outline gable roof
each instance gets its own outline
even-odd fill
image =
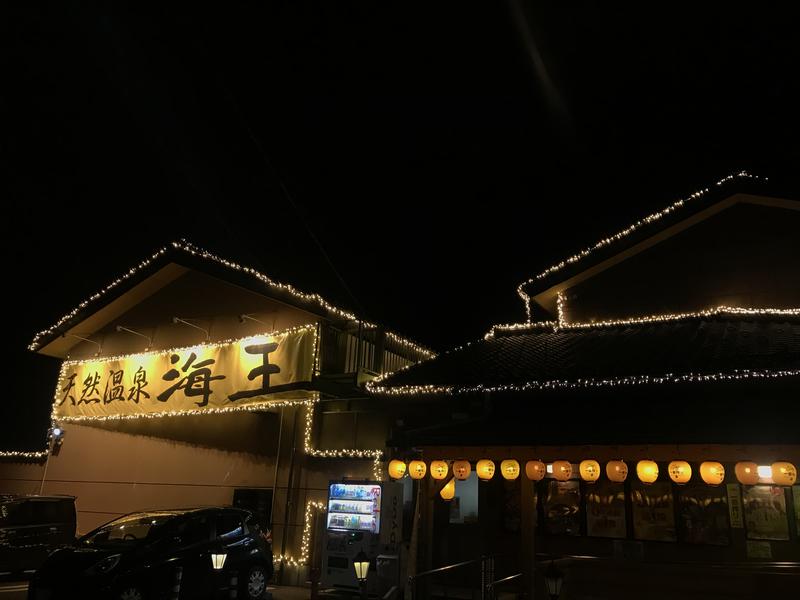
[[[343,320],[362,321],[365,327],[372,328],[378,325],[363,320],[353,313],[330,303],[319,294],[301,291],[290,284],[281,283],[254,269],[216,255],[185,240],[179,240],[161,248],[115,279],[102,289],[87,298],[48,328],[37,333],[29,345],[29,350],[53,354],[44,350],[69,332],[75,332],[78,326],[97,330],[136,304],[159,290],[190,270],[196,270],[303,310],[320,317],[332,320]],[[428,357],[436,356],[434,352],[388,330],[386,335],[404,346]]]
[[[800,202],[771,196],[766,179],[741,171],[717,181],[714,185],[699,191],[639,220],[618,232],[602,239],[523,282],[518,286],[517,291],[525,303],[528,321],[532,318],[532,301],[554,315],[557,296],[560,292],[617,264],[738,203],[749,203],[800,211]]]

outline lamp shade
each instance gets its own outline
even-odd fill
[[[395,479],[400,479],[405,475],[407,467],[404,461],[395,459],[390,461],[387,469],[389,474],[390,478]]]
[[[370,563],[369,559],[362,549],[353,559],[353,564],[358,582],[364,582],[367,578]]]
[[[441,480],[445,479],[448,473],[448,465],[446,461],[439,460],[435,460],[430,462],[430,469],[431,477],[436,480]]]
[[[501,474],[505,479],[509,480],[513,480],[517,479],[520,473],[520,466],[517,460],[512,459],[508,459],[501,462]]]
[[[539,481],[543,479],[546,473],[546,465],[541,461],[537,460],[527,461],[525,468],[526,475],[530,480],[535,481]]]
[[[553,471],[553,475],[556,480],[561,481],[565,481],[569,480],[572,474],[572,467],[570,461],[561,460],[552,462]]]
[[[582,479],[589,483],[594,483],[599,479],[601,471],[600,464],[594,460],[583,460],[579,465],[579,472]]]
[[[725,475],[725,469],[721,463],[713,461],[707,461],[700,464],[700,475],[704,482],[710,485],[719,485],[724,481]]]
[[[441,498],[447,501],[449,501],[453,499],[455,495],[455,478],[451,478],[449,482],[441,489],[440,494]]]
[[[669,476],[676,484],[684,484],[690,481],[692,473],[691,465],[688,462],[680,460],[669,462],[668,469]]]
[[[482,459],[477,462],[476,467],[476,472],[479,478],[483,480],[487,480],[491,479],[494,475],[495,471],[495,465],[493,461],[486,459]]]
[[[651,460],[642,460],[637,462],[636,470],[638,478],[645,484],[649,484],[654,482],[658,479],[659,469],[657,463]]]
[[[772,464],[772,479],[776,484],[784,486],[792,486],[797,479],[797,469],[792,463],[781,461]]]
[[[427,467],[425,462],[420,460],[412,460],[408,465],[408,471],[411,478],[417,480],[424,478],[427,472]]]
[[[735,466],[735,474],[738,481],[744,485],[756,485],[759,481],[758,466],[755,462],[744,461],[740,462],[737,462]]]
[[[227,554],[225,553],[212,553],[211,555],[212,565],[214,570],[219,570],[223,569],[226,560]]]
[[[471,466],[469,461],[463,460],[460,460],[453,462],[452,467],[453,474],[457,480],[466,480],[469,476],[471,472]]]
[[[606,466],[606,472],[607,476],[610,481],[620,483],[626,480],[628,473],[628,466],[623,460],[616,460],[614,461],[609,461]]]

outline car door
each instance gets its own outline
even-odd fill
[[[224,574],[228,579],[235,574],[241,579],[247,576],[247,572],[253,561],[253,551],[257,549],[253,538],[246,534],[242,512],[235,510],[223,510],[218,513],[215,520],[215,527],[217,550],[225,554]]]
[[[159,591],[165,591],[173,586],[175,574],[179,566],[181,571],[180,586],[180,598],[213,598],[216,590],[211,560],[212,522],[213,513],[188,514],[178,520],[174,525],[164,532],[164,536],[157,546],[158,550],[158,574],[154,573],[158,580]]]

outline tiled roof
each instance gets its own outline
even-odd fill
[[[726,317],[700,318],[681,321],[581,329],[543,330],[521,333],[509,333],[455,350],[391,376],[379,384],[379,388],[432,385],[465,388],[477,386],[489,387],[532,382],[590,380],[644,376],[730,373],[738,371],[776,371],[800,369],[800,319],[793,317]]]

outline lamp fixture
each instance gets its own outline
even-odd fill
[[[206,337],[205,341],[208,342],[210,341],[210,335],[209,331],[193,323],[186,319],[181,318],[174,316],[171,321],[176,324],[180,323],[199,330],[205,333]]]
[[[102,352],[102,345],[100,343],[85,337],[71,333],[66,333],[61,336],[66,337],[68,336],[96,345],[98,348],[97,352],[94,353],[94,356],[99,356]]]
[[[152,338],[146,335],[121,325],[116,325],[116,332],[126,332],[143,338],[147,340],[147,346],[145,347],[145,351],[149,351],[152,346]]]

